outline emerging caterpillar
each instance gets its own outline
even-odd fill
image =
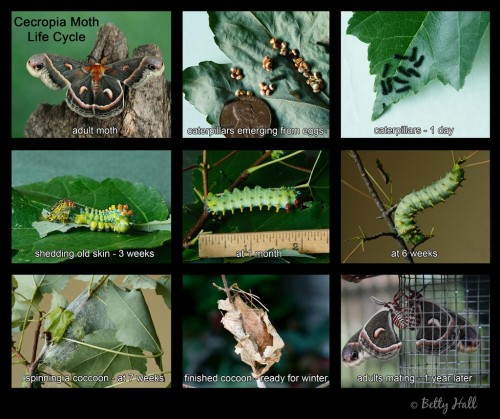
[[[387,62],[386,64],[385,62],[382,73],[382,78],[385,78],[387,75],[390,68],[390,66]]]
[[[409,57],[409,61],[413,62],[414,61],[415,61],[417,54],[417,47],[413,47],[412,52],[412,54],[410,58]]]
[[[124,205],[118,204],[117,206],[113,205],[105,210],[100,210],[92,208],[85,208],[85,210],[80,209],[80,214],[76,215],[74,223],[90,225],[90,231],[112,231],[118,233],[126,233],[130,228],[132,223],[131,218],[133,211],[128,209],[128,205]]]
[[[414,63],[414,67],[416,67],[416,68],[420,67],[423,62],[425,57],[423,56],[425,55],[421,55],[421,56],[418,61]]]
[[[400,66],[397,69],[399,72],[408,77],[411,77],[411,75],[404,67]]]
[[[41,221],[57,222],[61,223],[65,223],[69,221],[70,217],[71,210],[76,207],[73,200],[62,199],[55,204],[48,213],[45,209],[40,218]]]
[[[398,89],[396,89],[396,93],[400,93],[410,90],[411,87],[409,86],[405,86],[403,87],[402,87]]]
[[[388,93],[388,91],[385,83],[382,79],[380,82],[382,89],[382,93],[383,95],[387,95]]]
[[[298,207],[298,197],[300,193],[298,190],[292,187],[270,188],[263,188],[257,186],[253,189],[246,187],[242,190],[236,189],[231,192],[226,190],[221,194],[216,195],[212,193],[208,193],[205,203],[206,210],[214,215],[220,212],[224,215],[227,210],[234,214],[234,210],[239,208],[241,212],[248,207],[251,212],[253,207],[258,207],[261,211],[263,206],[267,206],[268,211],[272,207],[276,208],[277,213],[282,207],[289,213],[291,206]]]
[[[416,213],[430,207],[443,202],[452,195],[453,195],[464,179],[464,170],[461,166],[468,158],[461,158],[454,163],[452,170],[439,180],[428,186],[418,191],[409,194],[402,198],[395,211],[394,220],[396,229],[399,235],[406,243],[410,243],[416,246],[424,242],[432,236],[421,233],[414,217]]]
[[[393,82],[394,81],[400,84],[407,84],[409,83],[408,80],[402,79],[396,76],[396,77],[393,78]]]
[[[409,73],[417,77],[420,77],[420,73],[419,73],[415,70],[411,68],[407,69],[408,72]]]

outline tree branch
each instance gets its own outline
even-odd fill
[[[352,157],[371,196],[376,205],[379,210],[382,217],[386,222],[390,228],[392,233],[381,233],[371,238],[367,238],[364,240],[371,240],[379,237],[383,235],[392,235],[399,243],[402,250],[405,251],[405,257],[408,262],[414,263],[406,244],[402,238],[398,234],[393,221],[391,217],[387,212],[375,189],[374,188],[372,183],[367,174],[360,157],[356,150],[351,150],[350,156]]]

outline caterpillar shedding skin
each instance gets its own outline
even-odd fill
[[[420,67],[423,62],[425,57],[423,56],[425,55],[422,55],[417,62],[414,63],[414,67],[418,68],[419,67]]]
[[[413,62],[414,61],[415,61],[417,54],[417,47],[413,47],[412,52],[412,54],[410,58],[409,57],[409,61]]]
[[[409,86],[405,86],[403,87],[402,87],[398,89],[396,89],[396,93],[400,93],[405,92],[409,90],[410,90],[411,87]]]
[[[399,72],[408,77],[411,77],[411,75],[404,67],[400,66],[397,69]]]
[[[242,190],[236,189],[231,192],[226,190],[221,194],[216,195],[212,193],[208,193],[205,203],[206,211],[214,215],[220,212],[224,215],[227,210],[234,214],[235,209],[239,209],[242,213],[244,208],[249,208],[251,212],[253,207],[258,207],[261,211],[263,206],[267,206],[268,211],[272,207],[276,208],[276,212],[283,208],[289,213],[291,206],[298,207],[298,197],[300,193],[298,190],[292,187],[270,188],[263,188],[257,186],[253,189],[246,187]]]
[[[394,54],[394,58],[400,60],[407,60],[410,58],[407,56],[403,56],[398,54]]]
[[[419,229],[414,217],[416,213],[430,207],[445,201],[448,198],[453,195],[464,179],[464,169],[460,166],[465,162],[466,158],[460,158],[454,165],[451,171],[443,177],[432,184],[420,190],[407,195],[402,198],[395,211],[394,220],[396,229],[400,237],[406,242],[416,246],[426,241],[431,236],[423,234]]]
[[[413,75],[417,77],[420,77],[420,73],[419,73],[415,70],[411,68],[407,69],[408,72]]]
[[[387,75],[390,68],[390,65],[387,63],[385,63],[383,68],[382,77],[383,78],[385,78]]]
[[[396,77],[393,78],[393,82],[394,81],[400,84],[408,84],[409,82],[408,80],[402,79],[396,76]]]
[[[133,211],[128,209],[128,205],[124,205],[118,204],[117,206],[113,205],[105,210],[100,210],[92,208],[85,208],[85,210],[80,209],[80,214],[76,215],[74,223],[90,225],[90,231],[110,231],[118,233],[124,233],[128,231],[132,224],[130,219],[133,214]]]
[[[43,213],[40,218],[41,221],[45,221],[54,222],[64,223],[68,222],[70,218],[70,214],[71,210],[75,208],[74,201],[65,199],[62,199],[53,206],[49,212]]]

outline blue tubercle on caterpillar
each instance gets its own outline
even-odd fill
[[[402,198],[395,211],[394,220],[396,229],[400,237],[406,242],[416,246],[424,242],[431,237],[422,233],[416,223],[415,218],[416,213],[430,207],[445,201],[448,198],[453,195],[464,179],[464,169],[460,166],[467,160],[461,157],[454,165],[451,171],[434,183],[420,190],[407,195]]]
[[[243,212],[243,208],[249,208],[251,212],[253,207],[257,207],[261,210],[265,205],[269,211],[271,207],[275,207],[277,213],[282,207],[288,213],[292,206],[298,207],[298,197],[300,193],[297,189],[292,187],[270,188],[264,188],[257,186],[253,189],[246,187],[242,190],[236,189],[231,192],[226,190],[221,194],[216,195],[212,193],[208,193],[205,203],[206,211],[213,214],[222,213],[224,216],[226,211],[230,211],[233,215],[236,208]]]

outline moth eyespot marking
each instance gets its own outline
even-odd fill
[[[73,68],[73,66],[69,63],[64,63],[64,68],[65,66],[68,70],[72,70]]]
[[[377,338],[381,335],[380,334],[385,332],[386,331],[385,328],[384,328],[381,327],[376,329],[373,336],[375,337],[373,338]]]
[[[113,92],[108,88],[107,88],[103,91],[103,95],[104,93],[111,101],[113,98]]]
[[[37,71],[39,71],[43,69],[45,67],[43,63],[40,63],[35,66],[35,67]]]

